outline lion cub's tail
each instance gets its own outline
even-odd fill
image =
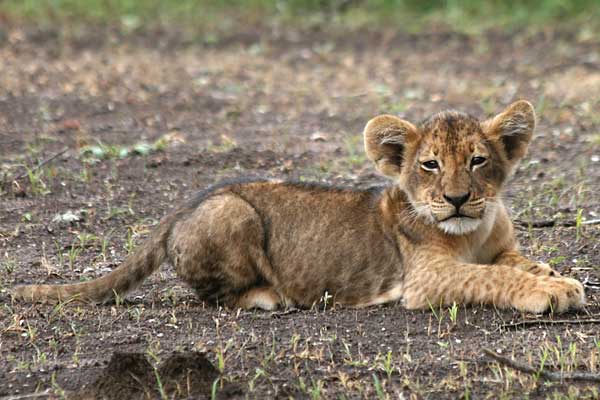
[[[99,303],[107,301],[115,297],[115,295],[123,296],[138,285],[162,264],[166,257],[166,244],[170,229],[176,218],[176,212],[164,218],[146,241],[130,255],[126,259],[120,266],[108,274],[99,278],[85,282],[70,284],[42,285],[18,285],[13,288],[12,294],[15,298],[35,302],[51,302],[75,300]]]

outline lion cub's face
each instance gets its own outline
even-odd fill
[[[445,111],[432,116],[417,127],[408,122],[393,116],[384,115],[372,119],[365,128],[365,147],[369,158],[375,162],[378,169],[386,175],[396,177],[409,198],[416,213],[424,217],[446,233],[459,235],[475,231],[486,216],[494,212],[495,199],[519,159],[525,155],[535,124],[535,115],[532,106],[527,101],[520,101],[511,105],[502,113],[483,123],[468,115],[453,111]]]
[[[478,121],[464,114],[453,112],[442,112],[432,117],[420,126],[421,138],[416,149],[415,160],[412,166],[407,172],[407,188],[415,209],[420,214],[429,218],[447,233],[461,234],[476,229],[483,217],[486,210],[490,209],[493,199],[501,186],[505,174],[498,174],[498,158],[484,136]]]

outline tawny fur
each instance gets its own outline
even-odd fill
[[[394,179],[394,185],[376,190],[362,191],[299,183],[260,181],[224,184],[208,190],[164,219],[146,242],[110,274],[90,282],[62,285],[31,285],[14,287],[14,297],[32,301],[63,301],[71,299],[101,302],[130,291],[168,259],[175,267],[179,276],[196,289],[201,298],[233,307],[273,309],[291,305],[307,307],[325,299],[330,303],[359,307],[399,300],[408,308],[413,309],[452,303],[489,304],[531,312],[562,311],[583,306],[585,302],[583,286],[577,280],[561,276],[545,264],[529,260],[520,254],[510,219],[500,197],[502,188],[518,162],[526,153],[535,125],[533,106],[520,100],[492,119],[481,122],[463,113],[448,111],[436,114],[417,126],[393,116],[379,116],[368,122],[364,132],[366,154],[380,171]]]

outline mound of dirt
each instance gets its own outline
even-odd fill
[[[176,393],[180,395],[185,395],[210,394],[213,383],[219,377],[219,373],[215,368],[202,354],[194,352],[186,353],[174,354],[159,367],[158,371],[164,386],[164,390],[168,393]]]
[[[166,396],[170,399],[185,398],[210,398],[213,383],[219,378],[219,373],[213,365],[202,354],[194,352],[173,354],[156,369],[149,362],[144,354],[138,353],[123,353],[115,352],[109,363],[92,385],[68,397],[76,399],[154,399]]]

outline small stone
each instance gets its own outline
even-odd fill
[[[327,135],[321,132],[316,132],[312,134],[311,133],[310,139],[311,141],[320,142],[326,142],[327,140]]]
[[[75,119],[67,119],[62,122],[62,125],[63,129],[68,130],[80,130],[81,128],[81,124],[79,120]]]

